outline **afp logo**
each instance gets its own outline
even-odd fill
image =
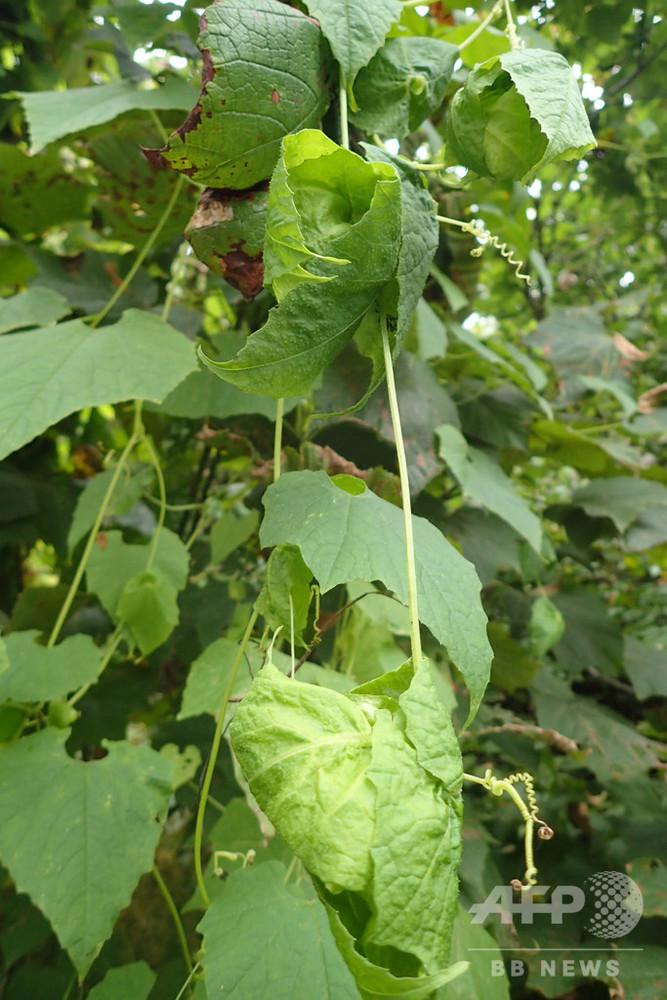
[[[522,890],[520,900],[515,902],[512,886],[496,886],[483,903],[474,904],[469,907],[473,923],[481,924],[491,916],[497,914],[503,924],[510,925],[516,917],[522,924],[533,924],[534,914],[549,914],[552,924],[562,924],[565,915],[586,910],[587,921],[583,927],[591,934],[606,939],[620,938],[631,932],[640,920],[643,910],[642,894],[636,883],[625,872],[598,872],[584,880],[583,888],[576,886],[554,886],[547,901],[550,886],[537,885]]]

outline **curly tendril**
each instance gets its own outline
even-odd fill
[[[532,775],[528,772],[518,772],[501,779],[495,777],[488,767],[483,778],[464,773],[465,778],[483,786],[493,794],[499,796],[507,792],[516,804],[525,823],[524,848],[526,867],[523,882],[518,879],[512,880],[512,886],[518,890],[524,890],[537,884],[537,868],[534,861],[533,834],[536,823],[538,827],[537,834],[540,839],[550,840],[555,832],[542,820],[538,817],[538,805]],[[516,783],[523,783],[528,804],[523,799],[515,787]]]
[[[482,245],[472,249],[469,254],[474,257],[480,257],[488,246],[492,246],[514,267],[516,276],[530,286],[531,282],[530,276],[522,270],[525,260],[514,257],[514,250],[508,247],[507,242],[501,243],[498,236],[490,233],[479,223],[475,221],[465,222],[447,217],[437,215],[437,220],[442,223],[457,226],[465,233],[469,233],[477,239],[485,241]]]

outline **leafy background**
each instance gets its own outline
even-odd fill
[[[68,0],[46,5],[20,1],[3,9],[1,32],[0,340],[0,563],[3,640],[0,650],[0,816],[2,997],[174,998],[188,973],[153,864],[180,910],[192,953],[204,942],[205,977],[195,995],[214,995],[224,976],[231,995],[299,995],[358,996],[307,879],[299,878],[286,845],[260,828],[225,747],[218,761],[205,827],[210,849],[258,853],[254,868],[225,858],[226,882],[206,870],[213,905],[204,920],[193,874],[193,830],[201,762],[208,756],[221,689],[265,572],[269,543],[302,543],[303,522],[295,513],[289,538],[258,537],[263,492],[270,481],[275,401],[245,394],[197,366],[194,341],[234,356],[245,334],[263,325],[273,300],[266,290],[251,301],[188,253],[181,240],[201,193],[196,186],[150,164],[139,148],[159,149],[198,99],[197,6]],[[430,184],[443,215],[481,218],[526,261],[534,280],[528,289],[492,249],[473,259],[474,238],[446,228],[396,372],[417,515],[432,522],[478,569],[494,655],[491,683],[475,723],[460,735],[467,772],[532,770],[544,818],[557,834],[537,851],[541,882],[578,885],[595,870],[627,870],[644,891],[644,917],[633,933],[615,944],[587,937],[577,924],[471,927],[463,909],[522,873],[521,832],[512,806],[466,786],[460,900],[452,958],[471,961],[470,971],[438,992],[446,997],[663,997],[664,892],[665,570],[667,475],[660,460],[666,432],[664,274],[664,19],[657,4],[555,2],[514,5],[527,44],[560,52],[577,67],[598,148],[572,163],[545,166],[532,186],[481,178],[459,188],[453,166]],[[282,468],[296,473],[357,474],[383,500],[399,500],[390,426],[382,388],[353,417],[309,419],[356,403],[367,371],[353,346],[323,376],[311,400],[288,402]],[[400,605],[371,591],[354,548],[320,603],[322,640],[301,678],[343,690],[399,665],[405,659],[407,626]],[[432,39],[458,44],[492,5],[433,3],[428,17],[393,0],[381,0],[359,50],[334,23],[345,85],[354,98],[370,87],[363,73],[384,39],[424,39],[419,68],[426,71]],[[490,27],[470,46],[446,91],[436,77],[425,108],[401,92],[379,131],[385,140],[407,118],[402,153],[436,159],[446,130],[446,108],[472,65],[509,49],[501,29]],[[34,641],[52,631],[119,455],[132,439],[134,397],[145,399],[146,440],[135,449],[118,479],[60,643],[48,651]],[[558,960],[599,944],[643,950],[618,954],[620,975],[607,977],[604,964],[586,975],[540,975],[540,956],[512,948],[559,948]],[[440,693],[460,729],[469,710],[464,686],[434,631],[426,643]],[[522,964],[519,976],[490,978],[494,941]],[[167,484],[166,526],[152,552],[160,488],[151,441]],[[407,50],[393,43],[380,67],[388,91]],[[94,332],[81,318],[104,311],[137,259],[136,274]],[[310,592],[301,599],[304,643],[314,638]],[[243,693],[262,658],[254,647],[236,693]],[[138,256],[172,198],[168,220],[144,256]],[[352,110],[353,139],[363,139],[364,112]],[[312,2],[307,9],[326,23],[328,5]],[[283,930],[272,946],[257,948],[277,926]],[[238,986],[248,965],[254,969],[251,987]]]

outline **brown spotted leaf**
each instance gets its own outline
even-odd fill
[[[266,225],[266,208],[268,193],[268,182],[262,181],[251,189],[241,192],[225,189],[205,189],[185,233],[195,253],[210,269],[242,292],[245,297],[252,298],[261,292],[264,272],[262,254]]]
[[[326,75],[325,42],[318,25],[304,14],[276,0],[260,0],[252,4],[245,0],[220,0],[208,7],[202,18],[198,44],[204,58],[201,95],[195,107],[162,150],[149,150],[145,153],[152,162],[164,160],[172,167],[211,187],[246,189],[269,177],[278,158],[282,137],[318,124],[329,103]]]

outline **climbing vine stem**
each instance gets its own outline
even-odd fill
[[[138,400],[135,404],[133,431],[116,464],[115,470],[105,494],[90,532],[80,560],[66,596],[47,642],[47,648],[54,646],[69,612],[79,587],[104,517],[110,504],[119,479],[132,451],[142,438],[144,433],[141,417],[142,403]]]
[[[194,846],[194,859],[197,884],[206,908],[211,904],[203,879],[202,852],[203,828],[205,811],[223,732],[225,719],[234,683],[248,643],[258,617],[258,610],[253,610],[242,638],[233,664],[230,672],[220,708],[210,754],[205,770],[196,820]]]
[[[348,102],[347,91],[343,71],[341,67],[340,72],[339,94],[340,112],[341,145],[345,148],[349,150]]]
[[[422,661],[422,652],[420,632],[415,557],[408,469],[401,424],[391,351],[387,329],[386,314],[381,312],[381,332],[391,419],[395,438],[397,457],[402,494],[405,534],[405,546],[412,659],[415,670]]]
[[[169,910],[179,941],[188,973],[192,973],[193,965],[185,932],[181,918],[173,898],[157,866],[153,864],[152,871],[153,876],[163,898]]]

